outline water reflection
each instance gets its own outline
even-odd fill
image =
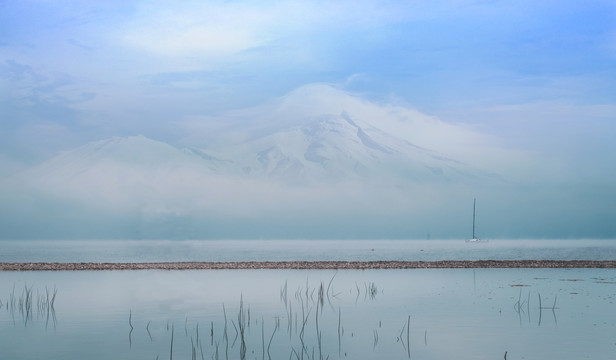
[[[0,273],[0,347],[3,358],[38,359],[271,359],[416,359],[473,358],[479,359],[508,358],[544,359],[609,358],[616,353],[616,346],[611,336],[616,331],[616,315],[613,310],[616,291],[616,271],[602,269],[434,269],[428,270],[314,271],[156,271],[56,273]]]
[[[278,313],[254,315],[249,304],[244,303],[243,295],[239,299],[239,305],[227,313],[227,305],[221,303],[222,321],[210,321],[209,333],[204,334],[198,330],[203,328],[204,323],[184,317],[183,328],[176,331],[177,319],[167,320],[163,331],[151,333],[152,320],[148,320],[145,330],[151,343],[157,342],[169,344],[169,358],[190,354],[191,359],[204,358],[207,353],[214,359],[236,359],[257,358],[264,359],[281,358],[304,359],[325,359],[334,358],[332,335],[336,338],[338,357],[348,356],[349,351],[342,346],[347,343],[346,338],[359,338],[357,329],[349,331],[343,319],[341,302],[346,292],[353,297],[355,306],[360,306],[364,302],[376,301],[379,291],[375,282],[354,283],[354,288],[338,289],[334,283],[335,273],[327,283],[322,281],[313,287],[308,280],[294,289],[290,289],[288,279],[281,287],[279,291],[280,308]],[[410,315],[396,340],[401,343],[405,352],[410,356]],[[128,330],[129,347],[133,346],[132,336],[135,330],[132,319],[133,313],[129,309]],[[378,347],[381,322],[378,328],[373,328],[373,351]],[[164,355],[158,352],[157,357]]]
[[[522,299],[522,289],[519,294],[518,299],[514,305],[514,309],[518,315],[521,327],[523,317],[527,316],[529,324],[531,321],[531,293],[529,290],[526,297]],[[557,300],[557,295],[554,296],[553,304],[550,306],[543,306],[541,295],[541,293],[537,292],[538,303],[537,310],[538,316],[537,325],[541,327],[543,312],[549,310],[553,317],[555,326],[559,324],[557,319],[556,312],[559,308],[556,306]]]
[[[55,301],[57,293],[57,289],[50,290],[49,288],[45,287],[44,291],[39,291],[39,289],[35,289],[31,286],[25,285],[19,292],[14,284],[6,302],[0,301],[0,311],[5,307],[11,318],[14,325],[18,324],[16,318],[25,326],[34,320],[45,319],[45,327],[48,327],[50,323],[55,327],[57,321],[55,313]]]

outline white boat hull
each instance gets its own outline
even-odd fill
[[[477,238],[473,238],[472,239],[468,239],[465,241],[471,243],[488,242],[488,240],[484,240]]]

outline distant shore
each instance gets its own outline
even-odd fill
[[[443,260],[445,261],[315,261],[235,262],[163,262],[141,263],[53,263],[43,262],[29,263],[25,262],[15,263],[0,263],[0,271],[76,271],[99,270],[215,270],[236,269],[240,270],[261,269],[297,269],[301,270],[336,269],[352,269],[356,270],[379,269],[440,269],[485,268],[616,268],[616,260],[602,260],[598,261],[590,260],[480,260],[458,261]]]

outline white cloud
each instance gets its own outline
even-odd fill
[[[225,14],[221,19],[217,17],[216,11],[212,12],[208,9],[203,9],[193,16],[178,16],[166,14],[160,14],[142,21],[129,31],[125,38],[128,44],[154,54],[164,56],[180,57],[189,56],[221,56],[231,54],[260,45],[267,40],[259,29],[259,24],[244,23],[239,19],[243,16],[239,12],[236,19],[227,19],[229,14]],[[201,18],[198,14],[206,15]]]
[[[257,3],[235,2],[191,2],[148,5],[140,7],[134,20],[130,21],[123,30],[121,36],[129,46],[157,55],[168,57],[202,57],[201,61],[209,61],[213,60],[249,49],[265,45],[276,40],[295,37],[295,41],[304,33],[325,33],[331,30],[350,27],[363,29],[385,23],[398,21],[409,14],[399,10],[403,7],[392,4],[385,6],[376,1],[360,2],[345,1],[333,2],[310,2],[289,1],[285,2],[261,2]]]

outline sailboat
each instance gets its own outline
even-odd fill
[[[476,199],[474,199],[473,204],[473,212],[472,231],[472,238],[465,241],[470,242],[484,242],[476,236],[475,231],[476,210]]]

